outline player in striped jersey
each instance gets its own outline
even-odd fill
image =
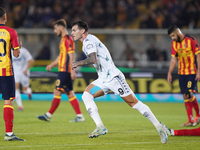
[[[13,132],[13,122],[14,118],[13,107],[13,99],[15,99],[15,82],[13,74],[12,60],[11,53],[11,47],[13,47],[13,56],[18,57],[20,53],[20,46],[18,42],[18,37],[17,32],[13,29],[6,26],[5,25],[7,18],[6,12],[4,8],[0,7],[0,86],[2,94],[3,100],[4,98],[3,116],[5,123],[5,128],[6,132],[4,140],[7,141],[24,141],[24,139],[21,139],[15,136]]]
[[[81,112],[80,108],[79,103],[73,91],[73,87],[72,82],[76,77],[76,75],[75,71],[71,69],[71,64],[74,60],[74,49],[75,49],[73,40],[71,36],[68,33],[66,29],[67,25],[66,26],[66,22],[64,19],[60,19],[54,23],[54,31],[57,35],[62,37],[61,40],[59,47],[60,51],[59,56],[49,65],[46,68],[47,71],[50,71],[53,66],[54,68],[57,64],[59,73],[58,74],[58,78],[56,82],[56,86],[54,90],[54,96],[51,107],[48,112],[43,115],[39,116],[37,116],[39,120],[50,121],[52,115],[55,111],[59,105],[61,100],[61,95],[64,91],[67,95],[71,104],[75,111],[77,115],[75,119],[70,122],[82,122],[85,120]]]
[[[195,126],[200,123],[199,111],[199,107],[198,102],[196,98],[193,93],[197,92],[197,81],[200,81],[200,50],[199,45],[197,41],[194,37],[187,35],[183,34],[179,28],[175,25],[172,25],[168,30],[168,35],[172,38],[171,53],[172,58],[171,58],[168,75],[167,78],[168,81],[171,85],[172,79],[172,75],[171,75],[176,65],[177,60],[178,60],[178,64],[179,84],[180,88],[183,95],[184,100],[187,114],[188,118],[189,121],[181,125],[182,126]],[[193,119],[193,108],[195,109],[196,115],[195,119]],[[197,58],[197,65],[196,63],[196,56]]]

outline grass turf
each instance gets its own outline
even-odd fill
[[[26,139],[26,142],[16,141],[11,142],[3,141],[4,135],[4,123],[2,114],[0,120],[0,149],[29,150],[49,150],[53,149],[60,150],[70,149],[71,150],[75,149],[78,150],[83,149],[87,150],[91,149],[108,150],[122,150],[135,149],[133,150],[141,149],[145,150],[156,149],[160,150],[167,149],[171,150],[174,149],[178,150],[181,149],[193,149],[191,150],[199,149],[200,145],[200,137],[169,137],[167,144],[161,144],[159,136],[155,128],[150,121],[141,115],[138,111],[131,108],[125,103],[121,102],[97,102],[97,104],[101,118],[108,130],[108,134],[91,139],[87,135],[95,129],[95,125],[85,108],[83,102],[80,102],[81,109],[85,117],[86,121],[82,123],[70,123],[69,121],[75,118],[75,114],[69,102],[62,102],[54,114],[50,122],[41,121],[36,118],[36,115],[44,114],[49,108],[52,102],[48,101],[24,101],[24,111],[18,113],[16,104],[14,104],[15,109],[14,112],[15,116],[14,125],[14,132],[18,137]],[[180,124],[181,124],[187,121],[186,112],[183,103],[146,103],[151,109],[159,121],[161,121],[169,127],[176,129],[181,129]],[[1,101],[0,105],[3,106],[3,101]],[[3,108],[1,106],[1,113]]]

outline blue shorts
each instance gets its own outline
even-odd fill
[[[73,90],[73,82],[71,78],[71,74],[68,72],[59,72],[58,75],[58,79],[56,81],[56,85],[55,89],[60,91],[67,92],[68,92]]]
[[[2,94],[2,98],[5,100],[11,100],[15,98],[15,83],[14,76],[0,76],[0,86]]]
[[[198,92],[197,91],[197,80],[195,80],[196,76],[196,74],[191,74],[193,75],[179,75],[179,84],[181,91],[182,95],[183,94],[189,91],[190,91],[194,93]]]

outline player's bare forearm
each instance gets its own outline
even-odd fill
[[[73,69],[79,66],[88,65],[97,63],[97,57],[95,52],[94,52],[90,54],[89,55],[85,60],[74,62],[72,64],[72,69]]]
[[[55,67],[57,64],[58,66],[59,56],[50,64],[52,67]]]
[[[168,74],[171,74],[175,68],[176,66],[177,58],[176,57],[172,57],[170,63]]]

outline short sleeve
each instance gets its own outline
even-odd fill
[[[199,45],[196,39],[193,37],[191,41],[191,44],[192,50],[195,55],[199,53],[200,53],[200,50]]]
[[[17,49],[19,49],[19,45],[17,32],[13,29],[12,32],[11,40],[12,46],[14,50]]]
[[[24,54],[26,58],[27,61],[31,61],[29,60],[33,59],[30,53],[27,49],[24,48]]]
[[[85,50],[89,56],[90,53],[97,52],[97,48],[96,48],[95,44],[89,41],[88,40],[85,44]]]
[[[177,54],[176,49],[176,42],[174,40],[171,45],[171,55],[172,57],[176,57]]]

